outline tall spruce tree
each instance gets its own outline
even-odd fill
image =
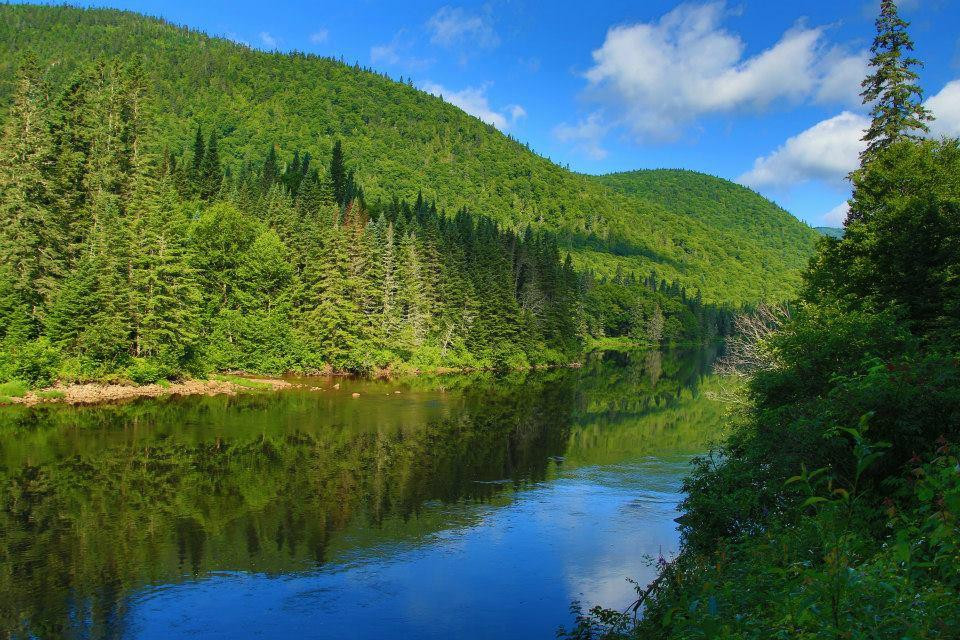
[[[56,100],[51,110],[50,127],[55,157],[52,180],[51,199],[50,205],[57,222],[64,230],[66,242],[64,249],[68,266],[73,265],[78,258],[90,221],[84,216],[88,195],[85,183],[85,177],[91,149],[92,124],[97,117],[91,106],[89,74],[78,73]]]
[[[142,209],[137,218],[134,237],[138,243],[131,279],[135,326],[133,355],[157,357],[167,360],[171,364],[182,364],[189,355],[197,336],[198,314],[200,295],[195,273],[189,263],[187,244],[187,218],[182,211],[172,179],[169,175],[161,177],[150,194],[142,203]]]
[[[219,193],[223,180],[223,174],[218,149],[218,138],[215,131],[211,131],[199,170],[199,176],[198,180],[200,197],[205,200],[213,199]]]
[[[33,321],[39,321],[65,267],[64,262],[66,240],[50,209],[51,183],[54,156],[47,117],[47,90],[40,70],[34,61],[29,58],[21,65],[11,108],[7,116],[0,144],[0,260],[12,268],[15,288],[20,298],[28,306]]]
[[[190,187],[191,195],[195,196],[200,194],[201,186],[201,179],[203,168],[205,153],[205,145],[201,125],[197,124],[192,151],[191,165],[187,176]]]
[[[919,60],[908,55],[914,50],[914,45],[907,32],[908,23],[900,17],[895,0],[882,0],[879,16],[876,21],[877,34],[871,49],[873,55],[869,63],[873,71],[862,83],[862,95],[864,105],[871,105],[872,122],[863,138],[868,145],[861,155],[861,161],[869,161],[877,152],[902,139],[918,139],[920,133],[930,132],[926,123],[933,119],[931,114],[922,104],[922,90],[917,83],[918,75],[913,69],[923,66]]]
[[[270,145],[266,159],[265,159],[261,175],[260,187],[262,196],[267,194],[274,183],[278,180],[280,173],[276,149],[274,145]]]
[[[331,182],[335,201],[342,207],[347,204],[348,187],[347,180],[348,176],[344,159],[341,140],[337,139],[334,145],[331,157],[329,172]]]

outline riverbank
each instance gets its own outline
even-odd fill
[[[255,374],[214,374],[211,379],[203,380],[166,381],[140,385],[133,383],[85,383],[59,384],[41,389],[29,390],[24,389],[13,395],[0,394],[0,407],[9,405],[32,406],[47,404],[91,405],[147,398],[199,395],[236,395],[243,392],[258,391],[275,391],[294,388],[301,388],[319,391],[340,389],[339,382],[325,386],[308,385],[277,378],[259,377]],[[379,370],[369,377],[373,379],[427,375],[451,375],[484,372],[492,369],[462,368],[436,368],[430,369]],[[582,366],[579,361],[562,365],[536,365],[522,369],[530,371],[558,368],[578,368]],[[346,372],[324,372],[321,376],[326,378],[347,377],[353,375]]]
[[[74,405],[86,405],[106,403],[145,398],[155,398],[167,396],[204,395],[236,395],[241,392],[260,390],[277,390],[294,387],[290,382],[279,379],[218,376],[214,379],[206,380],[192,380],[141,385],[127,384],[102,384],[94,383],[59,385],[37,390],[28,391],[17,397],[0,397],[0,405],[7,404],[29,406],[41,404],[60,403]]]

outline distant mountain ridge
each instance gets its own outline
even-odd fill
[[[841,227],[814,227],[815,230],[821,234],[838,239],[842,239],[845,233],[845,229]]]
[[[653,171],[593,177],[567,171],[481,121],[436,97],[368,70],[312,55],[267,53],[127,11],[0,4],[0,115],[7,109],[17,60],[28,51],[47,67],[51,83],[61,87],[79,65],[99,57],[142,60],[164,128],[157,146],[177,152],[189,148],[196,124],[219,132],[221,158],[235,168],[276,146],[282,160],[289,160],[296,151],[327,159],[335,141],[340,138],[368,200],[415,197],[419,191],[450,212],[465,207],[517,230],[532,226],[557,232],[578,268],[613,274],[617,269],[645,276],[651,272],[702,291],[704,300],[736,304],[792,295],[819,234],[772,203],[738,185],[692,172]]]

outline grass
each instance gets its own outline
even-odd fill
[[[61,399],[65,397],[65,393],[61,391],[57,390],[43,390],[35,392],[36,396],[42,399],[48,400]]]
[[[29,390],[29,386],[26,382],[19,380],[11,380],[11,381],[0,384],[0,397],[4,397],[8,398],[15,397],[23,397]]]
[[[624,336],[622,337],[604,337],[587,340],[586,351],[624,350],[647,349],[656,349],[659,347],[646,340],[640,340],[633,338]]]
[[[239,376],[223,374],[213,374],[209,377],[213,380],[224,382],[229,382],[238,386],[253,389],[258,389],[262,390],[271,388],[271,385],[261,382],[250,380]]]

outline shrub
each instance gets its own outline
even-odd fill
[[[157,360],[149,358],[134,358],[125,373],[129,379],[139,384],[152,384],[169,377],[172,373],[169,368]]]
[[[28,383],[22,380],[11,380],[0,384],[0,396],[13,397],[22,397],[27,393],[30,387]]]
[[[52,347],[47,338],[40,339],[24,343],[9,350],[4,358],[5,362],[0,368],[0,373],[4,373],[8,376],[25,381],[30,387],[41,387],[50,385],[55,379],[60,363],[60,356],[58,351]]]

